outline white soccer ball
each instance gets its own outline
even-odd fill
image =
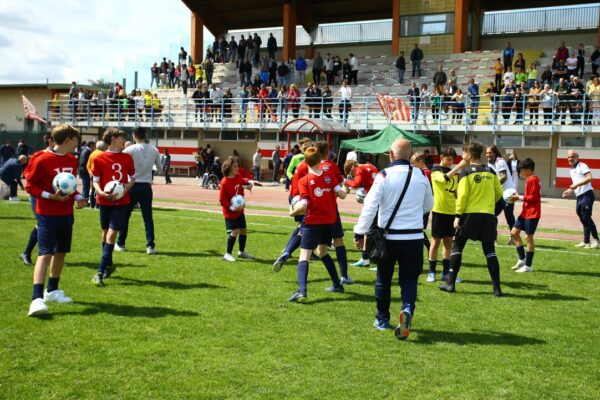
[[[300,199],[300,197],[298,194],[291,199],[290,205],[293,210]]]
[[[70,173],[63,172],[56,175],[53,180],[52,184],[55,192],[61,191],[60,192],[66,195],[70,195],[77,191],[77,187],[78,185],[76,177]]]
[[[510,189],[506,189],[503,193],[503,199],[509,204],[513,204],[515,200],[511,199],[511,197],[518,192],[513,188],[508,188]]]
[[[245,203],[245,198],[241,195],[238,194],[238,195],[233,196],[230,203],[231,203],[231,205],[234,209],[238,210],[244,207]]]
[[[361,204],[363,204],[367,193],[366,193],[365,189],[361,187],[361,188],[358,189],[356,193],[356,201]]]
[[[109,182],[105,185],[105,186],[103,190],[105,193],[113,195],[116,201],[122,198],[125,192],[125,190],[124,186],[121,182],[114,180]]]

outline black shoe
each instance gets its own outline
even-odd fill
[[[21,253],[23,254],[20,254],[20,258],[23,262],[26,265],[30,265],[34,264],[32,262],[31,256],[25,253]]]
[[[455,292],[455,285],[452,283],[445,283],[439,285],[439,289],[446,292],[451,292],[449,293]]]
[[[319,261],[320,259],[315,253],[311,253],[311,255],[310,260],[313,261]]]
[[[114,265],[107,266],[102,276],[103,279],[109,278],[116,270],[116,266],[113,264]]]
[[[503,297],[503,294],[500,288],[500,285],[498,284],[494,285],[493,286],[493,293],[495,297]]]
[[[306,293],[303,293],[299,291],[295,291],[292,295],[288,300],[288,301],[293,302],[303,302],[306,297]]]

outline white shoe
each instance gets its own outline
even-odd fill
[[[152,255],[156,254],[156,252],[155,248],[147,247],[147,253],[148,255]]]
[[[340,279],[340,284],[345,285],[351,285],[355,283],[353,279],[350,277],[346,278],[342,277]]]
[[[51,292],[48,292],[47,289],[44,293],[44,301],[47,302],[68,303],[74,302],[73,301],[73,299],[66,296],[62,290],[55,290]]]
[[[238,257],[244,259],[255,259],[255,257],[249,253],[245,251],[238,251]]]
[[[232,262],[236,261],[236,260],[231,254],[227,253],[223,256],[223,260],[229,261]]]
[[[351,264],[352,266],[359,267],[365,267],[370,265],[370,261],[369,260],[365,260],[361,259],[356,262]]]
[[[515,271],[518,273],[531,272],[533,272],[533,268],[529,266],[523,266]]]
[[[125,252],[127,247],[123,246],[122,247],[117,244],[115,244],[114,250],[120,252]]]
[[[590,244],[589,243],[581,242],[576,245],[573,247],[580,248],[589,248]]]
[[[31,316],[38,316],[48,314],[48,308],[43,299],[39,298],[35,298],[31,303],[29,309],[28,315]]]
[[[12,202],[18,202],[20,201],[19,197],[15,196],[16,197],[10,197],[8,200]]]
[[[589,246],[590,249],[595,249],[599,247],[600,245],[598,241],[599,240],[593,239],[592,239]]]
[[[426,281],[429,282],[435,282],[436,278],[436,274],[434,273],[428,273],[428,275]]]
[[[510,268],[513,270],[517,270],[522,267],[525,266],[525,261],[523,260],[518,260],[518,262],[512,267]]]

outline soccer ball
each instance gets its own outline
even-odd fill
[[[245,203],[245,200],[243,196],[238,194],[238,195],[233,196],[230,203],[231,203],[231,205],[235,210],[239,210],[244,207]]]
[[[53,187],[56,192],[60,191],[62,193],[66,195],[70,195],[77,191],[77,184],[78,186],[77,180],[73,174],[65,172],[57,174],[54,178],[52,183]]]
[[[509,204],[513,204],[514,202],[511,198],[513,195],[517,193],[517,191],[513,188],[508,188],[510,189],[506,189],[503,193],[503,199]]]
[[[363,204],[366,196],[366,192],[364,188],[363,189],[362,187],[358,189],[356,193],[356,201],[361,204]]]
[[[125,192],[125,189],[122,183],[118,181],[114,180],[109,182],[105,185],[105,186],[103,190],[105,193],[115,196],[115,200],[118,200],[122,198]]]
[[[298,194],[291,199],[290,204],[290,205],[293,210],[300,199],[300,197]]]

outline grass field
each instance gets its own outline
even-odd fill
[[[494,298],[479,244],[468,244],[464,257],[463,280],[455,294],[444,293],[421,278],[413,330],[408,342],[397,341],[392,331],[378,332],[372,327],[375,305],[373,297],[374,272],[351,267],[351,276],[359,282],[340,295],[324,292],[329,283],[323,265],[312,262],[306,304],[291,304],[286,301],[295,288],[296,267],[293,260],[277,275],[270,265],[283,247],[293,225],[290,218],[249,217],[248,250],[260,259],[228,263],[220,260],[225,246],[224,222],[220,214],[165,209],[155,210],[158,255],[146,256],[140,213],[133,214],[127,253],[115,253],[114,259],[118,269],[103,288],[94,287],[90,281],[100,257],[100,232],[97,211],[77,210],[72,253],[68,255],[60,286],[76,302],[64,305],[50,303],[50,318],[40,319],[26,317],[31,295],[31,267],[24,266],[18,258],[34,221],[28,205],[0,202],[0,217],[2,229],[0,275],[0,399],[205,399],[243,398],[290,399],[411,399],[596,399],[600,398],[600,250],[574,250],[571,243],[540,241],[533,274],[516,274],[508,269],[515,261],[514,248],[498,248],[505,298]],[[400,311],[399,290],[394,286],[392,312]],[[349,259],[356,260],[359,254],[351,249]]]

